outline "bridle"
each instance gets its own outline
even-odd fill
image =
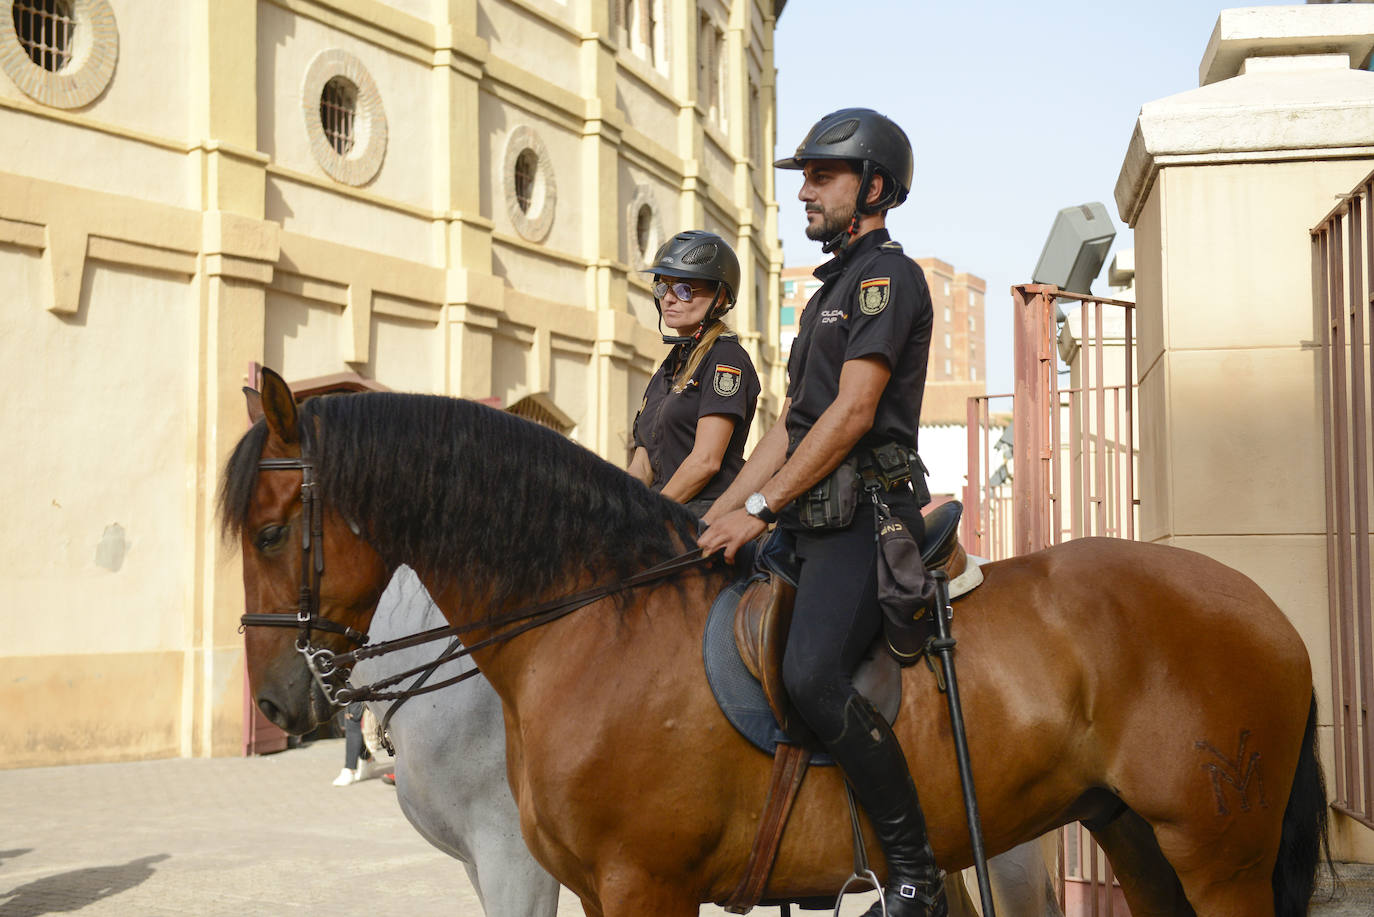
[[[586,589],[573,594],[461,626],[449,625],[370,645],[368,635],[319,615],[319,597],[324,568],[323,531],[324,508],[308,435],[309,425],[301,424],[300,458],[259,458],[258,471],[301,471],[301,578],[296,612],[243,613],[240,630],[250,626],[297,627],[296,646],[313,678],[331,705],[339,707],[365,700],[395,700],[380,724],[382,733],[399,704],[410,697],[435,691],[478,675],[476,667],[436,684],[423,684],[440,665],[471,655],[473,651],[503,642],[609,596],[663,579],[715,559],[695,548],[624,579]],[[359,661],[446,638],[454,638],[448,647],[434,660],[361,687],[350,686],[347,679],[354,665]],[[356,646],[355,650],[338,654],[310,642],[314,630],[342,635]],[[472,645],[463,645],[458,638],[466,632],[515,625]],[[416,674],[421,676],[408,688],[395,691],[385,690]]]
[[[300,471],[302,475],[300,494],[301,505],[301,571],[297,610],[294,617],[287,613],[246,613],[241,616],[241,628],[251,626],[298,627],[295,649],[302,654],[309,670],[331,704],[342,705],[349,701],[339,699],[339,673],[332,651],[311,644],[312,630],[340,634],[360,647],[368,643],[368,635],[318,615],[320,586],[324,571],[323,530],[323,502],[318,492],[315,462],[311,456],[311,443],[308,435],[309,425],[302,425],[299,458],[259,458],[258,471]]]

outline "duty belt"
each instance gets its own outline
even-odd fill
[[[917,496],[919,505],[925,505],[930,500],[924,479],[926,468],[915,450],[900,443],[891,442],[872,447],[863,447],[855,451],[858,470],[865,488],[878,487],[887,492],[910,481]]]

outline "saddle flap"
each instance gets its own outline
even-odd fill
[[[735,618],[735,636],[741,659],[748,671],[760,682],[770,707],[784,732],[797,739],[809,738],[809,732],[802,727],[787,697],[782,679],[781,662],[790,626],[796,591],[795,587],[781,576],[759,573],[750,581],[741,597]]]

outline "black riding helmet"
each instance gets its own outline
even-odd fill
[[[838,247],[857,227],[858,215],[881,212],[898,206],[906,200],[910,190],[914,168],[912,148],[907,135],[894,121],[871,109],[847,108],[825,115],[812,127],[792,157],[776,160],[775,168],[801,170],[807,160],[835,159],[853,162],[860,165],[860,180],[854,220],[849,231],[827,242],[822,249],[828,253]],[[865,201],[874,174],[884,177],[884,191],[879,200],[870,205]]]
[[[683,343],[697,338],[712,320],[718,319],[732,308],[736,300],[741,274],[739,262],[731,247],[717,234],[700,230],[691,230],[678,233],[659,247],[652,262],[645,272],[690,280],[702,280],[719,284],[713,301],[695,335],[688,337],[662,335],[665,343]],[[660,315],[660,330],[661,334],[661,304],[655,296],[655,305]]]

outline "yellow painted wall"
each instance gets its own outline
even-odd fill
[[[10,521],[0,541],[0,767],[239,752],[244,687],[238,549],[220,542],[214,502],[221,463],[246,426],[241,392],[251,362],[263,362],[296,379],[352,370],[394,389],[514,400],[538,394],[574,420],[576,440],[621,463],[642,386],[663,354],[632,234],[631,199],[647,186],[663,233],[710,225],[732,240],[770,298],[780,266],[770,166],[746,159],[743,124],[719,136],[732,172],[707,189],[694,181],[703,128],[694,110],[695,66],[690,43],[672,44],[661,67],[649,67],[625,48],[602,0],[195,0],[153,13],[139,0],[109,0],[119,36],[117,67],[94,102],[67,110],[31,97],[0,73],[0,352],[9,380],[0,393],[8,433],[0,442],[0,500]],[[375,174],[354,185],[333,178],[312,146],[302,85],[317,55],[331,50],[352,54],[376,86],[387,124],[386,151]],[[547,150],[557,195],[547,235],[530,240],[510,214],[505,143],[520,125],[534,130]],[[772,5],[736,0],[741,28],[729,67],[752,76],[772,124]],[[776,335],[742,307],[739,328],[765,379],[776,376]],[[670,3],[669,35],[688,35],[690,4]],[[639,98],[630,128],[619,98]]]

